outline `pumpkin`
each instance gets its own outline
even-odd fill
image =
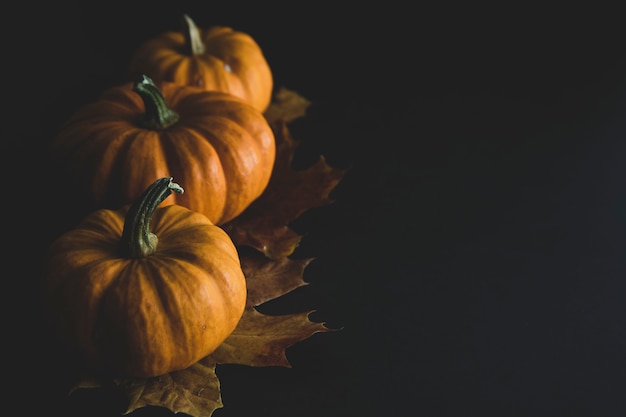
[[[141,74],[146,74],[156,82],[167,81],[185,85],[192,85],[208,90],[214,90],[230,93],[247,101],[263,113],[270,104],[273,87],[273,77],[272,72],[262,50],[253,37],[248,34],[226,26],[212,26],[205,29],[199,28],[191,18],[185,14],[182,19],[182,30],[174,31],[167,31],[146,40],[137,46],[131,57],[130,66],[131,78]]]
[[[173,191],[183,194],[183,189],[170,178],[162,178],[155,181],[135,203],[115,210],[101,209],[89,214],[74,228],[66,232],[53,241],[46,255],[44,266],[44,294],[65,345],[80,355],[91,369],[112,372],[119,376],[150,377],[184,369],[210,354],[232,333],[242,316],[246,300],[246,284],[236,247],[226,232],[203,215],[179,205],[156,206]]]
[[[148,77],[141,75],[137,81],[107,88],[99,98],[78,108],[57,133],[51,144],[49,162],[52,169],[64,178],[85,204],[83,215],[99,208],[116,208],[134,201],[155,178],[172,176],[185,185],[188,192],[168,199],[162,205],[179,204],[205,215],[216,224],[222,224],[234,218],[262,194],[270,179],[276,154],[275,136],[263,114],[241,99],[227,93],[206,90],[164,82],[158,86]]]

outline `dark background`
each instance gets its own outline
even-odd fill
[[[131,52],[143,40],[176,26],[179,15],[186,11],[199,26],[226,25],[251,34],[263,48],[277,84],[296,91],[313,102],[307,117],[292,124],[292,134],[302,142],[296,161],[302,167],[323,154],[332,166],[351,169],[332,194],[335,203],[306,213],[291,225],[305,236],[294,257],[317,257],[304,271],[309,285],[267,306],[267,312],[317,310],[313,318],[343,330],[315,335],[287,350],[292,369],[218,366],[224,405],[213,416],[451,416],[564,416],[623,417],[626,413],[623,397],[626,386],[626,164],[626,30],[618,10],[567,5],[509,6],[476,3],[429,6],[394,1],[353,7],[314,3],[284,5],[180,1],[166,6],[151,2],[86,2],[84,7],[57,2],[41,6],[14,6],[2,14],[3,57],[1,95],[5,247],[4,339],[6,359],[5,403],[17,404],[17,415],[30,415],[33,408],[65,416],[121,416],[124,400],[101,390],[82,390],[66,398],[57,353],[40,335],[45,334],[35,292],[40,257],[55,221],[53,214],[65,201],[40,201],[59,185],[42,169],[46,146],[56,130],[75,108],[95,98],[103,88],[123,82]],[[167,409],[145,408],[132,413],[137,416],[170,416]]]

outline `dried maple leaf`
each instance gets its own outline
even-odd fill
[[[123,378],[115,381],[129,399],[129,405],[125,413],[126,414],[145,406],[158,406],[166,408],[175,413],[183,412],[195,417],[210,417],[215,410],[223,406],[220,391],[220,383],[215,372],[216,364],[215,360],[210,357],[205,358],[182,371],[173,372],[159,377],[143,379],[135,378]]]
[[[303,272],[313,258],[295,260],[288,258],[299,244],[301,236],[289,228],[289,224],[307,210],[330,203],[329,194],[347,171],[329,167],[322,156],[314,165],[302,170],[293,170],[292,163],[297,144],[289,132],[288,123],[298,117],[303,117],[310,102],[291,90],[281,89],[265,115],[276,135],[277,156],[271,180],[263,195],[238,217],[223,226],[238,247],[250,247],[250,251],[241,251],[241,263],[247,282],[247,304],[243,315],[236,329],[213,353],[186,369],[153,378],[118,378],[113,382],[128,397],[128,406],[124,414],[146,406],[164,407],[175,413],[182,412],[194,417],[210,417],[216,409],[223,407],[220,390],[220,383],[215,371],[218,364],[235,364],[259,367],[266,366],[291,367],[286,356],[287,348],[317,333],[333,330],[320,323],[309,320],[310,311],[293,314],[269,316],[261,313],[254,308],[307,284],[303,279]],[[101,387],[106,381],[99,381],[91,375],[81,379],[72,389]]]
[[[283,120],[287,122],[290,122],[305,115],[307,108],[310,106],[311,102],[294,91],[281,87],[275,95],[272,103],[266,111],[265,116],[269,123],[273,123],[278,120]]]
[[[313,259],[309,259],[293,260],[285,257],[280,259],[274,260],[268,258],[257,252],[254,252],[241,256],[242,267],[247,283],[247,307],[254,307],[285,294],[301,286],[306,285],[302,278],[303,272],[306,267]]]
[[[281,296],[299,287],[307,284],[302,278],[304,270],[313,259],[292,260],[288,258],[272,260],[260,254],[251,253],[241,259],[248,286],[247,304],[243,316],[235,330],[211,355],[220,364],[239,364],[255,366],[290,366],[285,355],[286,348],[309,337],[315,333],[330,330],[321,323],[311,322],[308,318],[310,311],[296,314],[277,316],[269,316],[259,313],[254,307]]]
[[[284,89],[278,94],[278,98],[268,110],[271,115],[268,119],[276,136],[277,155],[271,179],[264,193],[239,216],[223,226],[236,244],[253,247],[272,259],[289,256],[299,244],[302,237],[289,228],[289,224],[307,210],[331,203],[329,195],[346,173],[347,169],[337,169],[328,165],[322,155],[315,163],[304,170],[293,170],[293,157],[298,145],[288,129],[287,123],[297,117],[304,114],[309,101],[302,99],[294,92]],[[290,106],[296,106],[295,110]]]

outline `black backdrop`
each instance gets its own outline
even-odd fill
[[[3,210],[5,283],[4,301],[7,403],[21,416],[42,408],[58,415],[116,416],[123,410],[123,400],[100,390],[79,391],[66,399],[58,356],[45,340],[35,290],[40,258],[55,220],[45,204],[63,205],[65,201],[40,201],[38,192],[60,186],[41,169],[47,143],[63,121],[78,106],[95,98],[103,88],[123,81],[130,53],[140,41],[176,26],[179,15],[186,11],[199,25],[224,24],[249,33],[262,45],[278,85],[297,91],[314,103],[305,119],[293,124],[293,134],[302,141],[297,161],[302,167],[322,153],[333,166],[351,169],[333,193],[334,204],[308,212],[292,225],[306,236],[294,255],[318,258],[304,271],[308,285],[270,306],[280,312],[317,308],[315,318],[343,331],[315,335],[287,350],[293,369],[218,367],[224,405],[214,416],[489,416],[624,416],[626,256],[626,144],[626,33],[617,10],[567,6],[508,6],[482,5],[400,6],[400,1],[350,7],[327,4],[287,5],[193,2],[171,4],[98,2],[79,6],[55,2],[42,6],[13,6],[2,14],[2,167],[5,186]],[[171,416],[166,409],[145,408],[132,413],[137,416]]]

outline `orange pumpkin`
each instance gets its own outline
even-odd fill
[[[178,205],[157,207],[173,190],[181,194],[183,188],[172,182],[172,178],[161,178],[154,182],[132,205],[115,210],[101,209],[91,213],[73,229],[58,237],[50,246],[44,262],[43,289],[54,323],[67,347],[81,356],[90,369],[114,373],[120,376],[151,377],[186,368],[211,353],[232,333],[242,316],[246,300],[246,285],[237,250],[229,236],[205,216]]]
[[[226,92],[244,99],[263,113],[270,104],[273,86],[273,75],[268,63],[259,45],[249,34],[224,26],[214,26],[204,29],[198,28],[189,16],[183,15],[183,29],[179,31],[167,31],[148,40],[139,45],[131,58],[130,73],[132,77],[144,73],[156,82],[167,81],[185,85],[193,85],[204,89]]]
[[[188,192],[171,198],[162,204],[178,204],[203,214],[216,224],[221,224],[234,218],[260,196],[269,182],[276,154],[274,134],[265,117],[251,105],[230,94],[164,82],[157,86],[150,78],[142,76],[135,82],[113,87],[103,92],[100,98],[79,108],[59,131],[51,146],[50,164],[65,176],[86,206],[85,213],[100,208],[116,208],[135,200],[155,178],[172,176],[179,179]]]

